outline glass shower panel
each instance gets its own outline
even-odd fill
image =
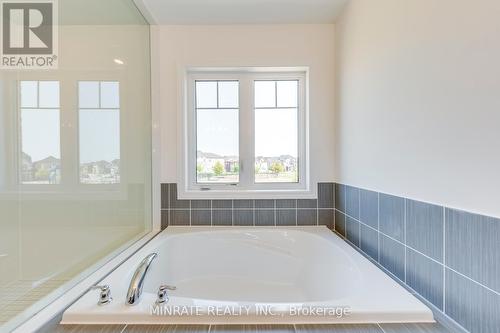
[[[149,27],[131,0],[90,1],[86,0],[59,0],[58,53],[58,67],[54,69],[0,70],[0,332],[9,332],[119,253],[152,230],[151,133]]]

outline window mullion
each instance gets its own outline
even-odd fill
[[[252,80],[250,76],[242,76],[240,83],[240,107],[239,130],[239,134],[240,140],[239,144],[240,150],[240,161],[241,165],[240,170],[240,187],[247,189],[252,187],[254,183],[254,128],[253,105],[253,91]]]

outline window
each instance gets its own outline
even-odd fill
[[[20,179],[21,184],[59,184],[61,180],[61,159],[60,136],[60,110],[59,81],[20,81],[20,102],[21,144]]]
[[[197,197],[202,191],[212,197],[215,193],[242,192],[253,193],[264,192],[269,194],[273,191],[292,192],[296,195],[298,191],[308,192],[307,130],[306,85],[306,71],[282,69],[271,72],[264,69],[247,70],[199,69],[190,69],[187,75],[186,105],[185,112],[183,155],[183,174],[185,187],[180,189],[180,195],[190,193]]]
[[[120,183],[120,123],[119,82],[109,81],[80,81],[78,85],[79,105],[79,158],[80,182],[83,184],[115,184]]]

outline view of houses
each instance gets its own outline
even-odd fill
[[[33,162],[31,156],[23,152],[22,154],[21,177],[22,184],[59,184],[61,180],[61,163],[60,159],[50,156],[41,160]],[[80,183],[85,184],[115,184],[120,182],[120,160],[117,159],[110,162],[106,161],[99,161],[80,164]]]
[[[239,158],[236,156],[223,156],[216,154],[197,151],[197,182],[237,182],[239,177]],[[281,155],[283,156],[268,157],[260,156],[256,157],[255,168],[256,182],[297,182],[297,158],[289,155]]]

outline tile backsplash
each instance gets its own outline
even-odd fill
[[[500,220],[445,207],[340,184],[335,184],[335,231],[348,242],[382,268],[394,278],[433,305],[437,314],[445,321],[451,319],[470,332],[497,333],[500,327]]]
[[[433,305],[435,315],[439,320],[465,332],[497,333],[500,323],[500,219],[493,218],[400,197],[340,184],[320,183],[318,187],[318,198],[310,200],[293,199],[277,200],[177,200],[177,184],[162,184],[162,229],[170,225],[243,226],[273,226],[326,225],[343,238],[401,284]]]
[[[235,200],[178,200],[177,195],[177,184],[161,184],[161,210],[162,230],[170,225],[233,226],[285,226],[308,225],[325,225],[333,229],[335,215],[334,211],[335,193],[335,183],[318,183],[318,199]]]

